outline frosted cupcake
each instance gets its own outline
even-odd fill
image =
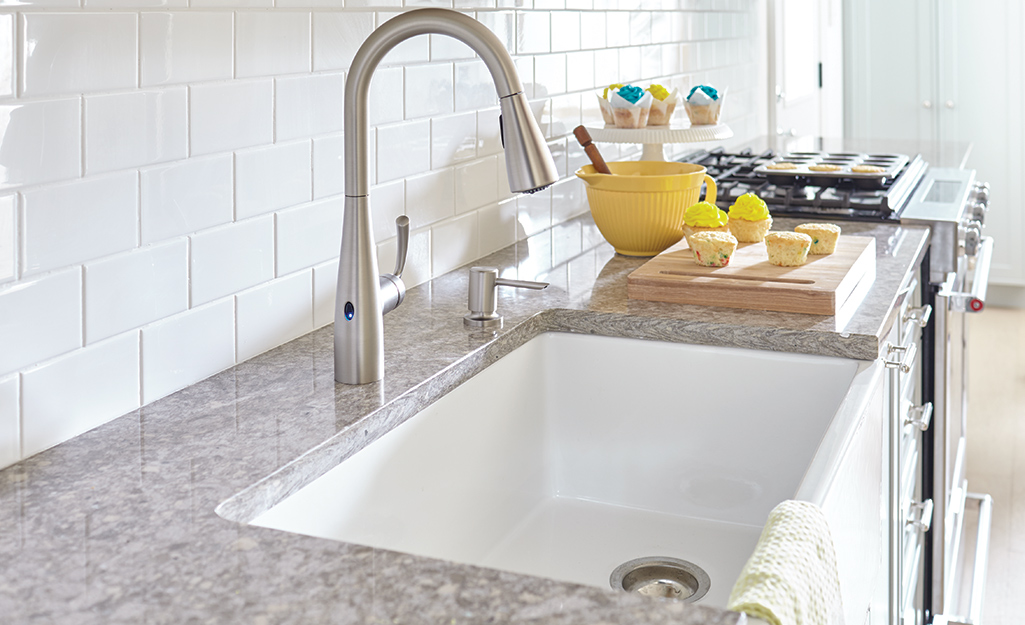
[[[647,90],[652,96],[652,101],[647,124],[649,126],[668,125],[677,105],[679,98],[678,90],[674,88],[671,92],[666,89],[661,85],[657,84],[651,84]]]
[[[610,101],[611,94],[616,90],[624,86],[623,84],[611,84],[603,90],[603,93],[599,96],[597,96],[599,102],[599,106],[604,121],[606,125],[615,125],[615,120],[612,107]]]
[[[692,235],[699,232],[712,231],[729,233],[728,223],[729,219],[727,213],[719,209],[713,204],[706,202],[700,202],[688,208],[685,212],[683,230],[689,245]]]
[[[642,128],[647,125],[652,99],[652,95],[638,87],[626,85],[615,90],[611,95],[610,102],[613,112],[615,125],[619,128]]]
[[[772,219],[765,202],[753,193],[746,193],[738,197],[729,210],[729,229],[739,242],[752,243],[763,241],[772,224]]]
[[[693,234],[688,240],[696,263],[703,266],[716,267],[723,267],[728,265],[731,257],[735,251],[738,243],[737,239],[732,234],[715,231],[704,231]]]
[[[778,266],[800,266],[806,264],[812,241],[809,235],[796,232],[777,231],[768,233],[765,237],[765,241],[769,263]]]
[[[700,85],[691,89],[684,102],[688,116],[692,125],[713,125],[718,123],[720,116],[725,92],[720,94],[713,86]]]

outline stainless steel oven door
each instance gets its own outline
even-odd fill
[[[993,245],[992,237],[983,238],[976,257],[959,257],[958,271],[950,273],[936,296],[935,333],[936,362],[933,431],[935,450],[933,484],[935,507],[933,527],[933,605],[936,611],[933,623],[978,625],[982,607],[988,552],[992,500],[989,496],[969,493],[965,459],[968,422],[966,348],[968,339],[965,314],[984,310]],[[965,538],[965,516],[968,503],[979,505],[978,531],[974,537]],[[971,562],[973,570],[966,570],[965,562]],[[974,556],[968,556],[967,549],[972,549]]]

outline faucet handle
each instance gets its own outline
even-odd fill
[[[468,308],[470,312],[464,316],[464,324],[468,326],[481,327],[500,327],[502,323],[502,317],[497,312],[497,287],[502,286],[540,290],[550,285],[544,282],[537,282],[507,279],[498,277],[498,269],[494,267],[471,267],[469,271],[468,300]]]
[[[403,271],[406,260],[409,240],[409,218],[405,215],[401,215],[396,218],[397,244],[397,253],[395,269],[393,275],[399,278]]]

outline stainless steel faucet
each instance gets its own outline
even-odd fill
[[[349,69],[344,96],[345,198],[335,317],[335,380],[347,384],[364,384],[382,379],[384,374],[382,315],[399,306],[406,292],[400,276],[404,265],[409,222],[403,215],[397,222],[399,235],[398,256],[395,273],[379,276],[369,203],[368,144],[368,100],[371,78],[381,59],[397,44],[415,35],[428,34],[448,35],[469,45],[482,59],[490,72],[498,93],[501,110],[500,133],[505,150],[510,189],[515,192],[537,192],[553,184],[559,178],[554,162],[530,109],[512,59],[496,36],[477,21],[461,13],[443,9],[421,9],[407,12],[387,21],[370,35],[357,52]]]

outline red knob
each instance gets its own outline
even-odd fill
[[[984,301],[977,299],[973,298],[970,302],[970,307],[972,311],[977,312],[981,311],[984,307]]]

